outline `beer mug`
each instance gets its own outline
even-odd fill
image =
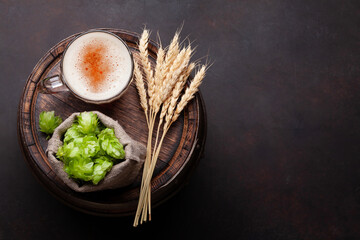
[[[78,98],[88,103],[99,104],[108,103],[117,99],[124,93],[131,83],[134,65],[132,55],[126,43],[118,36],[110,32],[102,30],[90,30],[74,38],[67,46],[63,54],[60,65],[60,74],[43,79],[40,83],[42,93],[55,93],[65,91],[69,91]]]

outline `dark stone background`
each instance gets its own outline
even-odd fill
[[[122,238],[196,239],[360,239],[360,68],[360,1],[305,1],[230,1],[129,1],[11,1],[1,0],[0,5],[0,69],[1,76],[0,147],[1,151],[0,182],[0,239],[89,239]],[[56,200],[36,181],[24,160],[17,140],[16,123],[18,103],[27,78],[35,65],[48,49],[64,38],[75,33],[97,27],[121,28],[141,33],[144,24],[153,31],[152,38],[158,30],[164,43],[168,43],[177,28],[184,23],[182,37],[188,36],[197,46],[196,60],[207,55],[213,63],[201,88],[208,112],[208,134],[205,154],[188,185],[173,198],[153,211],[153,221],[137,228],[132,227],[133,217],[112,219],[90,216],[74,211]]]

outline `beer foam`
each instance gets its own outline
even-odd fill
[[[62,64],[63,72],[63,76],[67,85],[74,93],[83,98],[94,101],[106,100],[116,96],[127,86],[131,78],[132,70],[132,59],[126,46],[116,37],[110,34],[103,32],[90,32],[76,39],[67,49]]]

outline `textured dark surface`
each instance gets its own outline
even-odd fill
[[[0,1],[0,42],[1,98],[0,127],[1,131],[0,204],[0,239],[91,239],[114,236],[145,237],[182,239],[360,239],[360,66],[360,1],[50,1]],[[69,35],[95,27],[109,27],[141,32],[144,25],[152,30],[154,39],[158,30],[164,43],[168,43],[174,32],[184,22],[182,36],[189,36],[197,47],[196,59],[208,54],[214,62],[201,88],[208,112],[208,134],[205,154],[189,183],[179,194],[153,211],[153,221],[137,228],[131,228],[133,217],[112,219],[88,216],[68,208],[49,195],[32,175],[22,156],[17,140],[16,127],[17,107],[25,81],[36,63],[48,49]]]

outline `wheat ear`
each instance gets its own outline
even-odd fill
[[[165,63],[164,70],[167,71],[169,70],[173,62],[179,53],[179,48],[180,44],[179,43],[180,35],[180,31],[177,31],[174,36],[168,48],[165,59]]]
[[[195,75],[195,76],[189,87],[186,89],[184,94],[181,98],[180,102],[177,105],[176,109],[172,118],[171,121],[172,122],[176,121],[178,117],[189,101],[193,98],[204,78],[206,73],[206,67],[204,64]]]
[[[189,47],[186,49],[182,49],[179,54],[176,58],[172,65],[170,69],[170,72],[167,73],[166,80],[163,84],[162,89],[161,102],[164,102],[170,95],[176,83],[179,79],[179,77],[184,70],[188,66],[192,52],[191,48]]]
[[[183,72],[180,76],[178,82],[176,83],[171,95],[171,97],[169,97],[169,104],[167,108],[166,118],[166,122],[170,122],[171,120],[175,109],[179,98],[181,93],[188,78],[190,74],[195,67],[195,63],[190,63],[189,65]]]
[[[145,87],[142,73],[137,62],[138,61],[134,61],[134,70],[135,82],[138,92],[140,99],[140,104],[142,107],[144,111],[147,123],[149,126],[148,113],[147,115],[148,110],[147,95]]]
[[[149,98],[153,98],[155,89],[154,83],[153,72],[148,56],[148,48],[149,36],[149,32],[146,28],[144,30],[139,41],[139,47],[140,55],[139,53],[140,58],[146,77],[148,84],[148,92]],[[149,103],[150,107],[152,107],[152,103],[150,100]]]
[[[161,86],[163,78],[162,74],[162,70],[165,54],[165,50],[164,50],[161,45],[158,50],[157,55],[156,63],[154,77],[155,82],[155,86],[157,87]]]
[[[155,92],[154,96],[149,100],[152,102],[152,106],[154,107],[154,111],[157,112],[161,104],[160,99],[162,86],[164,79],[163,70],[163,66],[165,55],[165,51],[160,45],[160,48],[158,50],[156,63],[154,76]]]

